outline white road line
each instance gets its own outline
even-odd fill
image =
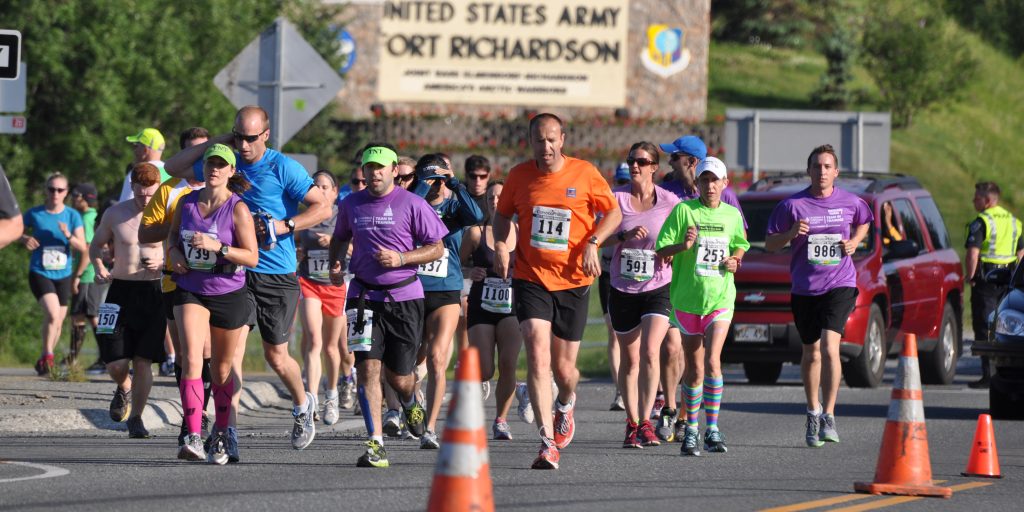
[[[47,465],[24,462],[8,461],[0,461],[0,464],[8,464],[27,467],[42,470],[42,474],[23,477],[0,479],[0,484],[14,482],[38,479],[57,477],[67,475],[70,471],[59,467]]]

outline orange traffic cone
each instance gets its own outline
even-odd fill
[[[459,358],[454,391],[438,457],[427,510],[431,512],[475,511],[489,512],[494,511],[493,490],[490,476],[486,434],[484,428],[483,404],[478,349],[470,347],[462,350]]]
[[[919,372],[916,335],[907,333],[905,338],[894,385],[875,475],[874,482],[855,482],[855,491],[873,494],[890,494],[920,496],[931,496],[951,498],[952,489],[933,485],[932,479]]]
[[[967,466],[962,475],[972,477],[1001,478],[1000,470],[991,417],[989,414],[980,414],[978,420],[972,448]]]

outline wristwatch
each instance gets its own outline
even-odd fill
[[[597,245],[598,243],[598,238],[596,235],[589,237],[588,243],[591,244]]]
[[[294,220],[290,218],[285,218],[284,222],[288,228],[289,232],[289,233],[293,233],[295,230],[295,224]]]
[[[222,244],[222,246],[219,251],[219,253],[222,257],[226,257],[228,254],[229,250],[229,246],[226,244]]]

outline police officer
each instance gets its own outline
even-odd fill
[[[988,340],[988,316],[994,311],[1003,292],[1003,287],[985,281],[986,274],[992,270],[1012,265],[1024,251],[1024,239],[1022,235],[1022,223],[1008,211],[999,205],[1000,191],[998,185],[992,182],[978,182],[975,187],[973,205],[979,215],[969,224],[966,242],[966,274],[972,287],[971,301],[972,323],[976,340]],[[990,376],[990,365],[987,357],[982,357],[982,378],[968,385],[973,388],[988,388]]]

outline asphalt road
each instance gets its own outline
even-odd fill
[[[739,368],[728,368],[720,423],[730,452],[687,459],[679,456],[679,443],[638,450],[622,450],[623,414],[606,410],[613,394],[610,382],[586,381],[579,390],[576,439],[562,454],[562,468],[557,471],[528,470],[539,446],[533,426],[510,420],[514,441],[489,443],[495,499],[498,510],[753,510],[792,505],[788,510],[851,507],[909,510],[1020,510],[1019,497],[1024,489],[1024,423],[996,421],[995,430],[1004,479],[984,480],[961,477],[970,449],[977,415],[987,408],[987,392],[967,389],[965,384],[977,374],[977,359],[967,358],[960,363],[963,375],[954,385],[925,387],[924,396],[933,475],[958,489],[950,500],[926,499],[906,500],[853,494],[852,482],[872,479],[888,405],[894,362],[890,361],[885,385],[873,390],[841,389],[837,420],[842,442],[816,450],[804,447],[802,392],[795,367],[787,367],[779,386],[746,386]],[[437,452],[420,450],[416,441],[387,441],[391,469],[355,468],[363,443],[361,419],[344,411],[341,424],[320,431],[314,443],[303,452],[290,449],[288,404],[280,403],[242,415],[241,464],[221,467],[175,460],[175,428],[158,429],[151,440],[128,440],[123,431],[92,429],[46,434],[0,434],[0,484],[0,510],[246,510],[423,510],[426,506]],[[488,423],[493,417],[493,398],[487,406]]]

